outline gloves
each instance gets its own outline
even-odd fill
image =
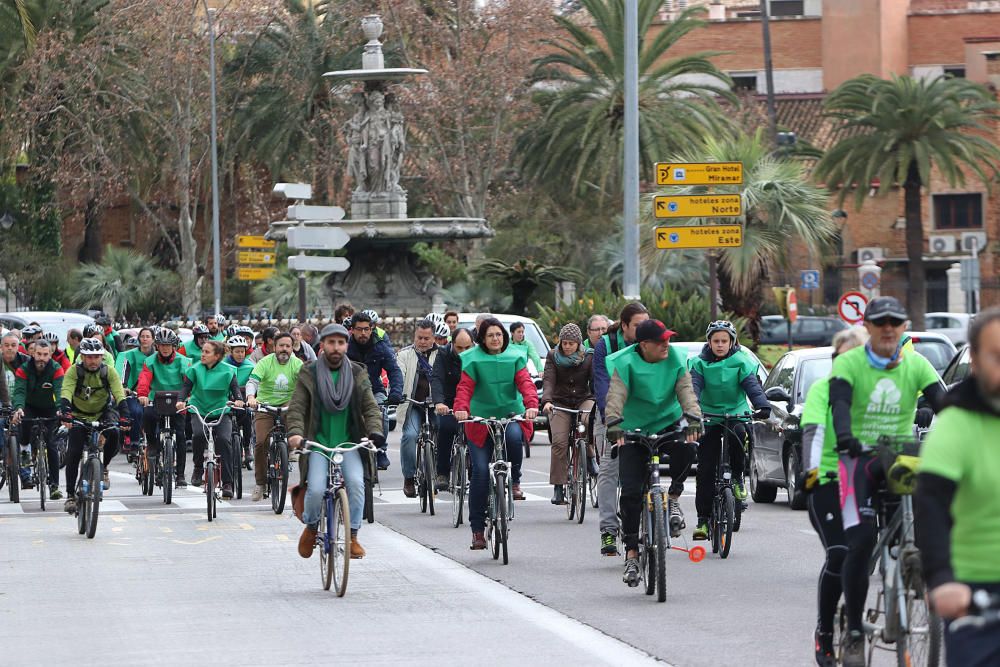
[[[392,406],[399,406],[402,402],[402,398],[397,396],[390,395],[385,401],[385,405]]]
[[[928,407],[922,407],[917,410],[914,422],[919,428],[929,428],[932,422],[934,415],[934,411]]]
[[[811,492],[816,486],[818,482],[818,468],[813,468],[808,471],[806,477],[804,485],[806,491]]]
[[[386,440],[383,434],[376,433],[372,433],[368,435],[368,439],[379,449],[384,449],[386,445]]]
[[[838,438],[836,447],[838,454],[845,454],[852,457],[859,457],[863,452],[863,447],[861,443],[857,438],[851,436],[844,438]]]
[[[764,407],[761,407],[755,410],[753,414],[753,420],[766,420],[770,417],[771,413],[771,408],[768,406]]]

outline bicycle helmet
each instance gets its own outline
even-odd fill
[[[103,337],[104,333],[104,328],[100,325],[95,323],[86,326],[83,331],[84,338]]]
[[[378,313],[375,310],[367,309],[363,311],[366,315],[370,317],[372,325],[377,325],[380,320]]]
[[[706,341],[715,333],[721,331],[727,332],[734,343],[737,339],[737,333],[735,327],[730,321],[724,320],[718,320],[710,323],[706,331]]]
[[[438,313],[428,313],[425,319],[429,320],[437,324],[444,322],[444,318],[442,314]]]
[[[156,332],[154,336],[154,343],[157,345],[170,345],[174,347],[179,346],[180,342],[178,336],[170,329],[163,327]]]
[[[56,346],[59,342],[59,338],[57,334],[53,332],[47,332],[42,335],[42,339],[47,341],[52,345]]]
[[[78,349],[78,354],[86,356],[102,356],[105,354],[105,350],[103,346],[99,341],[92,338],[86,338],[82,340]]]
[[[196,338],[202,335],[210,335],[209,329],[206,325],[202,324],[196,324],[192,329],[192,335]]]
[[[214,317],[215,323],[216,321],[217,326],[222,327],[227,324],[227,320],[225,316],[221,313],[217,313]]]
[[[126,336],[124,339],[124,347],[127,349],[131,349],[138,348],[140,345],[138,338],[133,336]]]
[[[353,320],[352,317],[347,317],[343,319],[341,324],[346,328],[350,330],[351,329],[353,324]]]
[[[42,333],[42,329],[38,326],[34,325],[26,325],[21,331],[22,338],[26,339],[39,334]]]
[[[106,315],[101,315],[94,319],[97,324],[103,327],[111,326],[112,323],[111,318]]]
[[[237,347],[250,348],[246,339],[240,336],[234,336],[229,339],[227,344],[229,348],[235,348]]]
[[[227,326],[224,332],[227,340],[233,336],[238,335],[238,331],[239,327],[234,324]]]
[[[450,329],[447,324],[443,322],[439,322],[435,324],[435,328],[434,335],[440,338],[446,338],[450,336]]]

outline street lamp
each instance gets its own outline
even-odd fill
[[[209,32],[210,52],[211,146],[212,198],[213,250],[213,275],[214,313],[221,313],[221,267],[218,172],[217,125],[215,40],[214,19],[215,9],[209,7],[206,0],[202,0],[207,16]]]

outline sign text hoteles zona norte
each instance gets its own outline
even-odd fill
[[[738,194],[710,195],[681,195],[659,196],[654,197],[654,214],[656,218],[720,217],[738,217],[742,215],[742,197]]]
[[[657,227],[655,231],[656,245],[657,249],[694,248],[715,248],[738,247],[742,245],[742,227],[738,225],[707,225],[698,226]]]
[[[739,162],[678,163],[661,162],[655,164],[657,186],[670,185],[741,185],[743,181],[743,165]]]

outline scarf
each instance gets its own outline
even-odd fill
[[[354,391],[354,383],[353,370],[346,356],[339,370],[338,383],[334,385],[332,377],[332,372],[337,369],[330,367],[325,354],[319,356],[316,363],[316,381],[317,391],[324,409],[329,412],[339,412],[345,410]]]
[[[585,360],[585,351],[582,347],[578,347],[577,351],[573,354],[569,356],[562,354],[560,347],[556,346],[553,351],[554,353],[554,359],[557,366],[565,368],[578,366]]]
[[[902,340],[897,347],[892,357],[886,358],[880,356],[875,353],[870,342],[866,343],[865,348],[870,365],[874,368],[881,370],[885,370],[892,363],[899,359],[902,347]]]

